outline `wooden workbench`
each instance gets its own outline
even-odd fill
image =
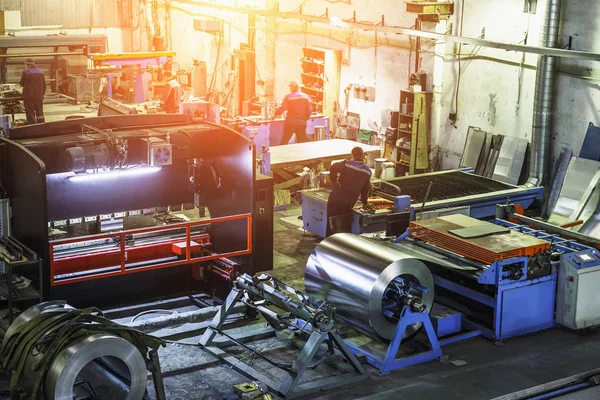
[[[327,140],[284,145],[271,147],[269,150],[270,154],[270,162],[271,170],[280,169],[301,165],[306,166],[321,162],[325,164],[330,163],[331,161],[350,158],[351,151],[355,147],[361,147],[365,153],[370,153],[375,152],[374,158],[379,157],[381,147],[377,146],[368,145],[349,140],[341,139]]]

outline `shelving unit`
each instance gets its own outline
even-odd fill
[[[301,91],[310,96],[314,111],[333,118],[335,107],[335,103],[339,93],[340,85],[341,52],[336,50],[312,47],[304,47],[303,52],[301,81],[302,85]]]
[[[397,142],[402,143],[396,147],[397,151],[397,174],[402,175],[408,174],[413,175],[417,173],[425,172],[429,167],[430,114],[432,98],[432,93],[428,92],[414,92],[407,90],[401,90],[400,97],[400,111],[398,114],[398,128]]]
[[[42,293],[33,287],[31,282],[26,288],[20,288],[14,287],[13,278],[15,273],[19,272],[20,274],[24,275],[24,269],[37,269],[36,273],[40,283],[42,282],[42,263],[35,253],[15,240],[11,238],[8,239],[19,245],[23,252],[23,259],[12,262],[2,255],[0,255],[0,260],[4,265],[4,272],[1,276],[6,279],[0,280],[0,293],[2,296],[0,303],[6,303],[8,311],[7,318],[10,325],[14,319],[14,303],[35,302],[40,303],[43,297]],[[31,276],[31,271],[27,274]]]

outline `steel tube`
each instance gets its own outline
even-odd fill
[[[554,83],[556,71],[556,58],[551,56],[539,56],[535,88],[533,124],[532,129],[532,152],[530,164],[530,173],[529,184],[536,186],[544,185],[548,179],[552,154],[552,133],[554,98]],[[557,47],[560,19],[561,0],[548,0],[544,23],[541,34],[541,45],[550,48]]]
[[[164,315],[149,319],[138,320],[124,325],[146,333],[154,332],[164,328],[182,325],[188,323],[196,323],[209,320],[215,316],[220,311],[221,307],[217,306],[212,307],[207,307],[197,310],[168,315]],[[247,309],[244,303],[240,302],[233,306],[231,312],[232,314],[245,313]]]
[[[344,233],[334,235],[324,240],[315,248],[308,261],[304,277],[306,290],[312,301],[325,301],[336,307],[337,315],[368,335],[379,339],[392,340],[398,323],[384,317],[382,303],[385,290],[395,278],[400,277],[416,282],[428,288],[429,292],[423,293],[422,298],[429,312],[433,302],[433,278],[426,265],[415,257],[398,249],[375,242],[357,235]],[[420,328],[420,324],[416,324],[408,328],[405,337],[410,336]]]

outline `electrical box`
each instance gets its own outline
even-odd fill
[[[561,256],[558,278],[556,309],[556,322],[571,329],[579,329],[595,327],[600,325],[600,308],[596,305],[600,304],[600,269],[600,251],[593,249],[565,254]]]
[[[220,33],[223,28],[223,20],[195,19],[193,22],[193,26],[195,30],[210,33]]]
[[[353,87],[353,93],[355,98],[367,101],[375,102],[376,98],[376,88],[373,86],[369,86],[354,84]]]
[[[161,139],[152,137],[144,139],[147,145],[148,155],[148,159],[147,164],[153,166],[163,166],[172,165],[173,161],[172,154],[172,145]]]
[[[406,11],[410,13],[415,13],[419,14],[419,19],[423,21],[434,22],[439,22],[440,20],[449,19],[454,13],[454,3],[447,1],[408,1],[406,4]]]

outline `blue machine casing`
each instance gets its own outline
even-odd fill
[[[554,309],[557,273],[553,271],[550,275],[534,279],[526,279],[528,258],[515,258],[496,262],[478,277],[478,284],[496,286],[493,295],[487,295],[481,292],[447,279],[434,275],[434,281],[437,286],[448,290],[460,296],[464,297],[488,307],[492,312],[492,317],[491,325],[482,325],[467,317],[463,324],[466,328],[481,329],[483,336],[495,341],[546,329],[554,326]],[[507,276],[504,267],[516,264],[525,271],[522,279],[514,280]]]

